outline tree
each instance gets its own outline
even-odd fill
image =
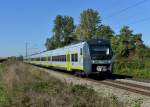
[[[71,43],[73,39],[72,31],[73,32],[75,28],[75,27],[74,23],[73,18],[68,16],[64,16],[63,21],[63,34],[64,32],[63,37],[63,41],[64,39],[63,45],[67,45]]]
[[[99,26],[96,32],[96,38],[101,38],[110,40],[113,36],[114,35],[114,31],[109,27],[111,26],[100,25],[102,26]]]
[[[75,28],[74,22],[72,17],[68,16],[65,16],[57,15],[54,21],[53,36],[51,38],[47,38],[45,45],[48,51],[49,50],[54,49],[60,47],[70,44],[72,41],[73,39],[74,41],[74,35],[72,34]]]
[[[63,16],[59,15],[57,15],[54,21],[54,29],[53,27],[54,38],[52,39],[55,39],[55,43],[56,47],[61,47],[62,44],[61,43],[63,31],[62,32],[63,26]]]
[[[96,33],[96,31],[99,26],[101,22],[99,13],[95,10],[91,9],[86,9],[88,10],[84,10],[80,15],[80,26],[81,30],[80,28],[82,35],[83,33],[84,39],[90,39],[94,37]]]
[[[119,51],[118,47],[120,43],[119,38],[118,36],[113,36],[111,39],[111,43],[113,51],[115,54],[119,53]]]
[[[125,26],[121,28],[120,32],[116,37],[112,38],[112,46],[114,47],[115,53],[116,51],[118,55],[125,57],[127,57],[131,54],[135,54],[135,50],[137,47],[138,46],[143,44],[141,36],[142,38],[142,35],[140,34],[135,34],[134,35],[133,30],[132,30],[127,26]]]
[[[80,41],[84,40],[84,38],[82,30],[80,25],[79,24],[76,28],[74,33],[76,38],[76,41]]]
[[[46,41],[45,46],[47,50],[51,50],[57,48],[54,36],[50,37],[52,38],[47,38]]]

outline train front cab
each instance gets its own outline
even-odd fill
[[[86,52],[84,52],[85,57],[84,58],[84,67],[85,71],[87,74],[98,73],[104,73],[109,74],[107,73],[112,73],[113,66],[112,62],[112,58],[113,54],[111,47],[110,42],[109,42],[105,40],[98,39],[96,40],[91,40],[87,42],[85,47],[83,47],[87,49],[84,49],[88,51]]]

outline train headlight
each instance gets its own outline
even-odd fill
[[[111,63],[111,60],[108,60],[108,63]]]
[[[93,63],[95,63],[94,59],[92,62]]]
[[[110,53],[109,48],[107,48],[106,53],[108,56]]]

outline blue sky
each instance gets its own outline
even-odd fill
[[[122,25],[129,25],[135,32],[136,33],[142,33],[144,42],[145,43],[149,46],[150,46],[150,12],[149,14],[150,8],[150,0],[148,0],[145,2],[135,7],[131,8],[126,11],[122,13],[117,15],[112,15],[114,16],[110,18],[106,18],[109,16],[114,13],[118,12],[120,10],[136,3],[137,2],[142,1],[140,0],[0,0],[0,56],[25,55],[25,43],[28,42],[28,48],[29,53],[37,52],[38,51],[45,50],[44,44],[46,39],[52,35],[52,30],[54,18],[59,14],[64,15],[72,16],[75,20],[75,24],[78,24],[79,22],[80,13],[84,10],[88,8],[91,8],[97,10],[100,14],[102,19],[102,23],[111,26],[113,30],[117,33]],[[148,20],[144,21],[138,21],[140,20],[147,19],[148,17]]]

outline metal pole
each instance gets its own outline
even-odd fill
[[[28,43],[26,41],[26,58],[28,55]]]

